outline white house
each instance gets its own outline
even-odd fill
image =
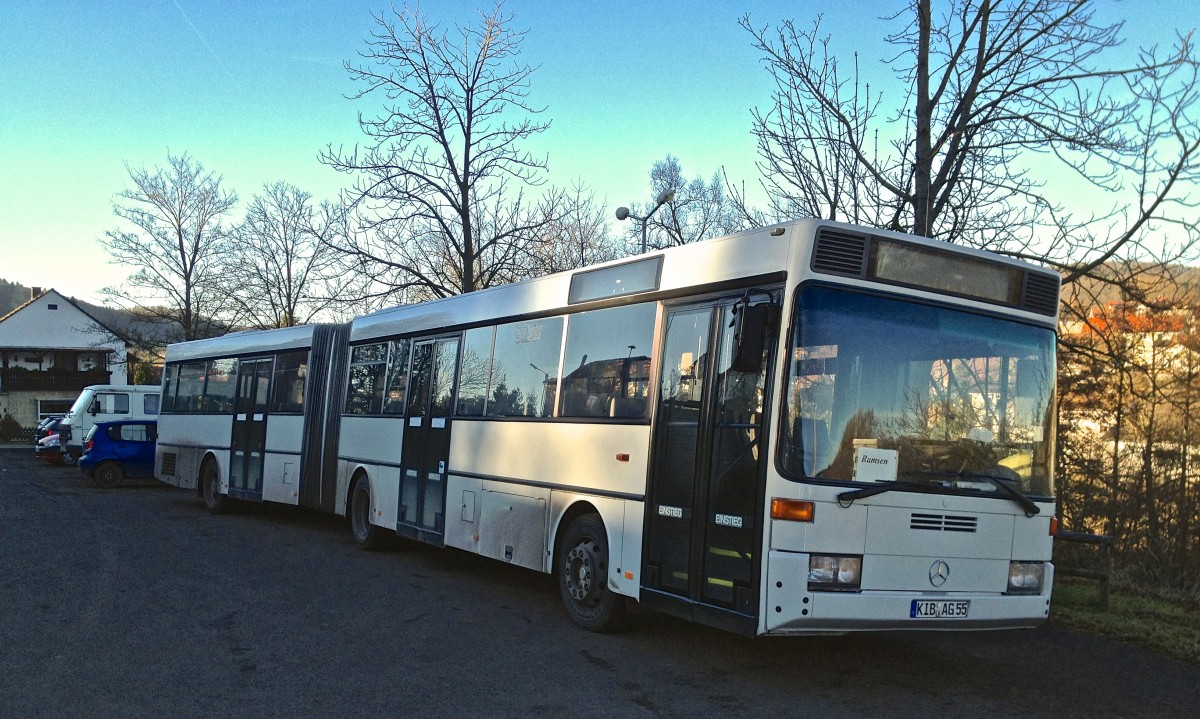
[[[114,332],[57,291],[32,288],[30,301],[0,319],[0,417],[11,415],[24,428],[33,428],[42,417],[65,412],[85,386],[95,384],[123,384],[127,382],[126,357],[127,346]]]

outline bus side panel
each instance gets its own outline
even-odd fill
[[[483,484],[482,479],[451,474],[447,478],[447,496],[445,514],[445,533],[444,540],[446,545],[474,553],[479,553],[480,528],[480,517],[482,504]]]
[[[548,573],[555,570],[554,560],[555,540],[564,529],[563,516],[584,502],[600,514],[608,533],[610,561],[608,583],[610,588],[622,595],[638,598],[638,570],[640,566],[643,502],[565,491],[549,490],[513,483],[450,475],[447,482],[446,545],[484,556]]]
[[[209,452],[217,457],[222,486],[227,489],[229,444],[232,430],[232,417],[224,414],[180,414],[178,415],[159,415],[155,470],[157,478],[165,483],[192,490],[196,487],[202,460]],[[220,438],[221,444],[206,445],[202,443],[202,438]]]
[[[341,419],[337,479],[337,502],[335,508],[337,514],[346,515],[345,499],[350,488],[350,483],[359,471],[366,472],[371,484],[372,500],[371,523],[394,531],[397,523],[401,455],[404,424],[404,417],[378,417],[343,415]]]
[[[208,450],[202,447],[172,446],[165,445],[160,442],[156,445],[155,476],[158,480],[170,485],[186,489],[197,489],[200,463]]]
[[[464,477],[451,474],[447,480],[447,495],[445,519],[445,544],[473,553],[544,572],[548,568],[550,503],[551,490],[500,481],[488,481],[475,477]]]
[[[650,429],[648,425],[621,424],[512,421],[473,421],[457,417],[453,427],[449,467],[451,472],[476,475],[498,480],[513,480],[566,488],[586,488],[600,492],[644,496]]]
[[[296,505],[299,501],[299,475],[301,456],[302,433],[304,418],[300,415],[272,415],[267,421],[263,475],[263,500]]]

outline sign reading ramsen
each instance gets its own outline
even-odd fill
[[[888,482],[895,481],[897,477],[898,459],[898,451],[896,450],[859,446],[854,449],[854,459],[853,480],[859,482]]]

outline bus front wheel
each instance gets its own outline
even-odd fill
[[[599,514],[592,513],[579,516],[570,523],[560,544],[559,555],[556,563],[560,593],[569,616],[576,624],[590,631],[604,633],[623,628],[626,623],[625,598],[608,589],[607,580],[610,558],[605,527]]]
[[[380,528],[371,522],[371,514],[372,510],[370,486],[368,478],[360,474],[355,480],[351,493],[348,511],[352,534],[355,542],[360,548],[370,551],[378,548],[382,540],[382,534]]]
[[[219,476],[215,462],[208,460],[202,466],[200,479],[201,495],[207,510],[213,514],[221,514],[226,511],[227,498],[219,492]]]

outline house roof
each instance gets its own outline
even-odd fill
[[[107,333],[123,344],[128,344],[117,332],[82,307],[71,298],[65,296],[52,288],[44,291],[0,318],[0,333],[4,329],[3,324],[11,320],[37,303],[47,298],[61,300],[83,316],[101,330]],[[27,344],[21,348],[37,348],[45,345]],[[17,347],[10,342],[5,345],[11,347]]]

